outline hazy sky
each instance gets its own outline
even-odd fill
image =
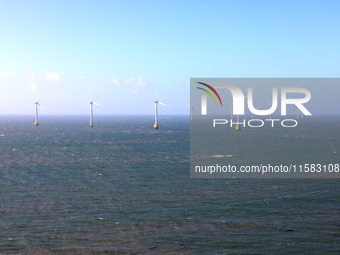
[[[189,114],[189,77],[340,77],[340,14],[340,1],[173,1],[84,1],[60,1],[0,0],[0,114],[33,114],[33,103],[37,98],[45,109],[41,114],[88,114],[90,92],[96,102],[101,103],[102,107],[95,107],[95,114],[151,114],[154,98],[153,86],[156,86],[160,100],[172,108],[160,108],[160,114]]]

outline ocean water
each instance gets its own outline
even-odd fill
[[[190,179],[189,162],[189,119],[185,117],[160,117],[160,130],[153,130],[153,116],[135,117],[96,117],[94,128],[89,128],[88,117],[41,117],[40,127],[34,127],[32,118],[0,116],[0,254],[340,254],[340,179]],[[313,134],[323,126],[312,125],[311,129],[300,135],[310,139],[309,134]],[[340,142],[330,138],[336,151]],[[294,142],[294,137],[286,141]],[[253,139],[260,139],[258,134]]]

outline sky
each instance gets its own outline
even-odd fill
[[[33,102],[38,99],[43,109],[40,114],[58,114],[63,115],[88,114],[90,98],[102,105],[94,107],[95,114],[151,114],[155,97],[154,88],[156,88],[159,101],[168,104],[170,108],[160,106],[159,114],[190,114],[190,78],[268,77],[272,78],[289,77],[340,77],[340,1],[241,1],[179,1],[175,0],[151,1],[136,0],[108,1],[66,1],[0,0],[0,114],[33,114]],[[340,86],[329,95],[336,95],[340,94]]]

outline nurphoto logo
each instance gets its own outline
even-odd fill
[[[279,96],[279,90],[276,86],[271,88],[271,106],[267,109],[257,109],[254,105],[253,87],[247,87],[247,95],[245,96],[241,88],[234,85],[224,84],[209,85],[209,84],[201,82],[195,82],[202,85],[196,88],[204,92],[201,96],[200,105],[201,103],[201,115],[207,115],[208,110],[207,97],[208,94],[216,106],[224,107],[223,106],[220,94],[225,93],[231,95],[232,99],[232,114],[237,116],[237,121],[233,121],[233,119],[213,119],[213,127],[220,125],[225,125],[229,123],[231,127],[234,125],[239,128],[239,125],[251,127],[260,127],[264,126],[265,122],[269,122],[272,127],[274,127],[276,122],[280,122],[282,127],[296,127],[299,122],[295,119],[257,119],[253,118],[247,121],[244,118],[241,122],[238,117],[245,115],[245,100],[247,103],[248,111],[254,116],[271,116],[271,114],[275,113],[278,107],[279,99],[280,99],[280,109],[281,107],[280,116],[287,116],[287,106],[291,105],[296,107],[297,111],[306,116],[312,116],[311,112],[303,105],[311,100],[311,93],[308,89],[299,87],[284,87],[280,88],[280,98]],[[288,98],[289,94],[300,95],[296,98]],[[215,98],[219,99],[219,105]],[[217,91],[219,89],[220,95]]]

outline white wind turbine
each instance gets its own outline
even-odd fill
[[[91,101],[89,102],[90,106],[90,127],[93,127],[93,105],[97,105],[100,106],[100,104],[94,102],[92,96],[90,92],[90,95]]]
[[[268,104],[270,105],[274,104],[273,103],[272,104],[267,96],[267,98]],[[270,116],[270,120],[272,120],[272,114],[270,114],[269,118]]]
[[[187,106],[190,107],[190,120],[193,120],[193,114],[194,104],[191,104]]]
[[[38,98],[36,102],[34,102],[35,108],[35,120],[34,124],[35,126],[39,126],[38,117],[38,107],[40,107],[40,105],[38,101]]]
[[[274,102],[274,91],[273,88],[271,93],[272,93],[271,101],[270,98],[268,96],[267,94],[266,97],[268,104],[270,108],[273,106]],[[272,120],[272,114],[269,115],[270,120]],[[268,90],[266,87],[265,90]]]
[[[297,119],[299,119],[299,109],[297,107]],[[303,119],[303,115],[304,116],[302,112],[301,113],[301,119]]]
[[[154,129],[158,129],[159,128],[158,123],[158,103],[169,108],[169,106],[163,103],[158,101],[158,97],[155,87],[154,88],[155,96],[155,101],[153,109],[152,107],[152,112],[154,109],[155,113],[155,118]]]
[[[231,94],[232,99],[230,110],[231,112],[231,120],[233,123],[233,99],[234,101],[232,93],[229,91],[231,90],[227,90],[227,92],[230,96]],[[241,131],[241,128],[239,124],[238,125],[239,121],[239,114],[236,114],[236,122],[237,124],[235,126],[235,131]],[[246,96],[245,96],[244,99],[248,97]]]
[[[190,120],[194,119],[193,118],[193,111],[194,105],[192,104],[190,104]]]
[[[232,124],[233,122],[233,99],[234,101],[233,96],[230,90],[228,89],[227,88],[227,92],[231,97],[232,98],[230,110],[230,117]],[[236,121],[237,124],[235,126],[235,131],[240,131],[241,129],[239,123],[238,125],[239,121],[239,114],[236,114],[236,119],[237,123]],[[243,97],[245,98],[248,96]]]

